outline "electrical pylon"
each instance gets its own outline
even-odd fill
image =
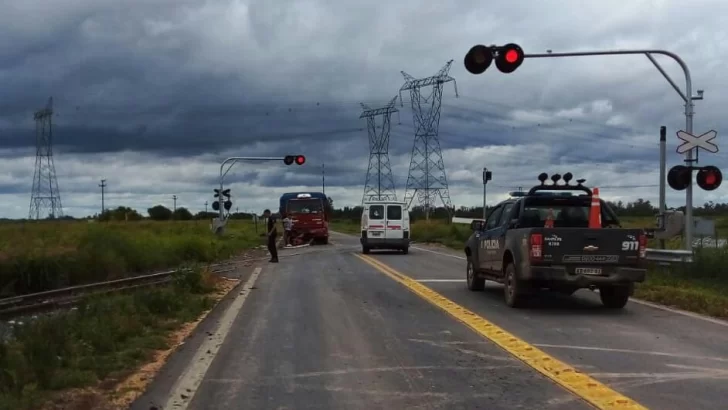
[[[386,106],[373,109],[362,103],[361,104],[364,111],[359,118],[366,118],[370,148],[369,163],[362,202],[369,200],[385,200],[396,201],[396,195],[393,177],[388,153],[390,134],[391,114],[398,111],[395,106],[397,98],[396,95]],[[380,133],[377,132],[377,127],[375,117],[382,115],[383,119]]]
[[[34,118],[36,125],[36,160],[29,211],[29,219],[59,218],[63,216],[63,212],[53,158],[52,141],[52,128],[53,100],[51,96],[45,108],[34,113]]]
[[[400,102],[402,91],[409,90],[411,99],[415,132],[414,140],[405,195],[405,205],[409,208],[415,196],[424,207],[426,219],[429,219],[430,209],[438,196],[450,214],[452,208],[445,168],[438,136],[442,95],[444,82],[454,82],[456,97],[458,96],[455,79],[448,74],[453,60],[450,60],[436,75],[421,79],[417,79],[403,71],[401,72],[405,79],[405,83],[400,89]],[[432,86],[432,90],[428,97],[421,96],[421,88]]]

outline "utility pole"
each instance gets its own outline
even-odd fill
[[[177,196],[175,195],[173,195],[174,205],[173,212],[176,212],[176,206]]]
[[[205,212],[207,215],[208,209],[208,201],[206,201],[205,204]]]
[[[658,229],[665,229],[666,195],[666,126],[660,126],[660,137],[659,141],[660,153],[659,176],[660,179],[659,184],[659,206]],[[660,249],[665,249],[665,240],[661,238],[660,243]]]
[[[103,215],[105,211],[105,195],[106,179],[101,179],[101,184],[100,182],[99,187],[101,187],[101,215]]]
[[[325,166],[322,162],[322,192],[325,196]]]

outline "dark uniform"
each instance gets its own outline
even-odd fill
[[[268,235],[268,241],[267,246],[271,256],[270,262],[278,262],[278,257],[276,245],[277,232],[276,221],[275,217],[272,215],[268,217],[267,229]]]

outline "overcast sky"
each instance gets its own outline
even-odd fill
[[[458,99],[452,82],[444,85],[439,136],[454,206],[482,204],[481,172],[484,165],[493,171],[488,202],[500,201],[509,190],[533,185],[539,172],[570,172],[599,188],[606,199],[634,200],[639,197],[657,201],[659,126],[668,126],[669,167],[678,163],[676,131],[685,128],[683,101],[645,56],[527,59],[515,73],[505,75],[493,66],[479,77],[464,70],[463,55],[475,44],[519,43],[527,53],[637,48],[665,49],[679,54],[692,70],[694,89],[705,89],[705,100],[696,102],[695,134],[717,129],[719,146],[726,129],[728,37],[723,15],[728,15],[728,2],[719,0],[606,2],[585,0],[471,1],[438,2],[406,0],[391,2],[340,0],[207,0],[57,0],[51,8],[46,0],[0,0],[0,217],[27,217],[34,169],[35,140],[33,114],[54,96],[54,157],[64,212],[74,216],[93,214],[101,208],[99,179],[107,179],[106,207],[130,206],[143,211],[156,204],[184,206],[198,212],[212,199],[221,160],[228,156],[306,154],[307,162],[303,167],[274,164],[237,164],[227,178],[239,211],[274,208],[281,192],[321,189],[321,164],[326,168],[326,191],[338,206],[360,204],[368,161],[368,137],[360,101],[376,109],[395,97],[404,81],[402,70],[420,79],[435,74],[450,58],[454,60],[450,74],[457,80]],[[392,120],[390,154],[398,197],[404,198],[414,127],[409,93],[405,93]],[[725,186],[709,194],[695,189],[695,202],[728,201]],[[675,61],[656,57],[681,88],[685,86],[684,76]],[[723,154],[701,153],[701,165],[727,166],[728,158]],[[668,206],[684,205],[685,194],[668,191]]]

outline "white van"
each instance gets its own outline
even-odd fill
[[[408,253],[410,242],[410,220],[409,213],[404,202],[392,201],[368,201],[363,204],[364,207],[361,219],[361,236],[362,252],[367,255],[371,249],[396,249],[401,250],[404,254]]]

